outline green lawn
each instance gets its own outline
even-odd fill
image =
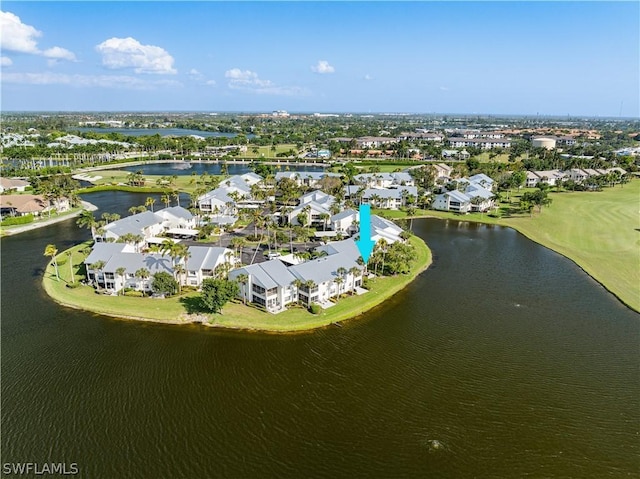
[[[500,219],[497,223],[515,228],[529,238],[566,256],[572,260],[634,310],[640,311],[640,216],[638,212],[640,205],[640,180],[635,179],[626,185],[607,188],[600,192],[571,192],[551,193],[552,205],[543,209],[541,214],[535,213],[532,218],[526,216]]]
[[[223,314],[208,315],[210,325],[219,327],[277,332],[305,331],[355,317],[381,303],[411,282],[417,274],[427,268],[431,262],[431,252],[423,241],[417,237],[413,237],[409,240],[417,247],[416,261],[411,274],[392,277],[378,278],[372,281],[371,291],[361,296],[353,296],[340,299],[336,305],[316,315],[309,313],[305,308],[295,307],[276,315],[269,314],[249,305],[244,305],[240,302],[228,303],[223,309]],[[60,281],[56,280],[53,264],[47,267],[43,281],[45,289],[54,300],[68,306],[103,314],[125,318],[144,318],[150,320],[171,323],[185,322],[186,315],[197,301],[197,293],[189,293],[180,297],[161,299],[107,296],[96,294],[91,286],[83,286],[73,289],[65,286],[71,279],[71,274],[66,253],[58,254]],[[72,248],[73,257],[72,261],[76,282],[85,268],[81,265],[86,255],[82,253],[91,243],[85,243]]]
[[[500,211],[503,217],[497,218],[484,213],[473,213],[462,215],[450,212],[430,210],[418,210],[413,218],[430,217],[508,226],[517,230],[529,238],[571,259],[630,307],[640,312],[640,180],[636,179],[626,185],[607,188],[600,192],[557,192],[553,190],[549,194],[553,201],[550,207],[543,208],[540,214],[535,208],[533,214],[517,212],[519,198],[527,189],[511,193],[510,200],[501,203]],[[406,212],[374,209],[373,214],[382,214],[390,219],[407,218]]]

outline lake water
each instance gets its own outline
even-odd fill
[[[375,477],[392,478],[639,477],[640,371],[639,362],[640,316],[626,308],[571,262],[508,229],[433,220],[414,221],[414,230],[432,247],[435,263],[407,288],[360,319],[307,334],[285,336],[218,331],[198,326],[168,326],[118,320],[55,305],[43,292],[40,281],[47,258],[41,254],[49,242],[63,249],[90,236],[71,221],[1,240],[2,296],[2,462],[77,462],[81,477],[211,477],[336,478]],[[147,195],[105,192],[83,196],[105,211],[124,213],[129,206],[142,203]]]

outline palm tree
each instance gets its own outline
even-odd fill
[[[412,230],[413,218],[414,215],[416,214],[417,210],[414,206],[409,206],[407,209],[407,214],[410,218],[410,222],[409,229]]]
[[[241,285],[242,294],[243,298],[243,304],[247,305],[246,304],[246,285],[248,281],[248,275],[243,273],[241,273],[236,277],[236,281]]]
[[[141,281],[140,286],[143,290],[144,288],[144,284],[146,279],[148,279],[150,275],[149,271],[145,268],[139,268],[135,273],[135,277],[140,279]]]
[[[94,278],[93,278],[96,285],[97,286],[99,286],[98,279],[98,273],[101,272],[105,265],[106,265],[105,261],[100,260],[90,265],[89,268],[97,272],[95,275],[94,273]]]
[[[92,235],[95,239],[95,230],[97,225],[97,221],[94,216],[92,212],[87,210],[83,210],[76,221],[76,224],[81,227],[87,228],[87,229],[91,230]]]
[[[378,242],[378,244],[382,253],[382,255],[381,274],[384,275],[384,269],[385,257],[387,250],[387,241],[383,238],[381,238]],[[377,271],[377,264],[376,266],[376,273]]]
[[[165,202],[165,206],[167,209],[170,205],[171,200],[169,195],[168,194],[164,194],[161,196],[161,200],[164,204]]]
[[[123,286],[122,290],[124,295],[124,277],[126,272],[126,268],[124,267],[120,267],[116,269],[116,274],[122,278],[123,280]]]
[[[177,264],[174,268],[174,272],[175,272],[178,278],[178,292],[180,295],[181,291],[182,279],[182,275],[187,272],[186,271],[185,266],[182,264]],[[185,282],[186,284],[186,279]]]
[[[57,280],[59,281],[60,279],[58,271],[58,267],[57,262],[55,258],[58,252],[58,250],[54,244],[48,244],[45,249],[44,254],[46,256],[51,257],[51,262],[53,263],[55,270]]]
[[[323,231],[326,231],[327,222],[330,218],[330,215],[327,213],[321,213],[319,216],[323,223]]]
[[[308,295],[308,306],[311,306],[311,290],[317,286],[317,284],[312,280],[306,280],[303,285],[307,289]]]
[[[360,269],[355,266],[353,266],[353,267],[349,269],[349,272],[352,276],[352,287],[351,289],[352,295],[355,290],[355,282],[356,274],[357,276],[360,272]]]
[[[147,197],[145,201],[145,206],[150,207],[150,208],[153,213],[153,205],[155,204],[156,200],[152,197]]]
[[[177,190],[172,192],[172,198],[176,200],[177,206],[180,206],[180,195],[178,191]]]
[[[73,256],[72,251],[69,250],[65,253],[68,259],[70,269],[71,281],[73,283],[75,283],[75,281],[73,269],[73,262],[72,264]]]

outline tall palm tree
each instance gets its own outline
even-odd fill
[[[75,281],[73,269],[73,256],[72,251],[69,250],[65,253],[68,259],[70,270],[71,282],[74,283],[75,283]]]
[[[349,272],[352,276],[352,287],[351,289],[352,295],[355,290],[355,282],[356,274],[357,276],[360,272],[360,269],[355,266],[354,266],[349,269]]]
[[[241,273],[236,277],[236,281],[241,285],[242,294],[243,298],[243,304],[247,305],[246,304],[246,287],[248,280],[248,275],[243,273]]]
[[[123,285],[122,290],[124,295],[124,276],[125,278],[126,268],[124,267],[120,267],[116,269],[116,274],[122,278],[123,280]]]
[[[147,197],[145,201],[145,206],[150,207],[150,208],[153,213],[153,205],[155,204],[156,200],[152,197]]]
[[[383,238],[381,238],[378,242],[379,246],[380,244],[380,249],[382,253],[382,255],[381,274],[384,275],[384,269],[385,257],[387,250],[387,241]]]
[[[99,286],[98,279],[98,273],[100,273],[106,264],[104,260],[99,260],[89,266],[90,269],[96,272],[94,275],[94,283],[98,286]]]
[[[145,268],[139,268],[135,273],[135,277],[140,279],[141,281],[140,286],[144,291],[144,287],[145,281],[149,278],[150,274],[149,271]]]
[[[178,191],[176,190],[172,192],[172,196],[176,201],[177,206],[180,206],[180,195]]]
[[[44,251],[44,255],[50,257],[55,269],[55,272],[57,280],[59,281],[60,279],[58,271],[58,267],[57,262],[55,258],[58,252],[58,250],[54,244],[48,244],[45,249]]]
[[[304,282],[304,285],[307,290],[308,294],[308,305],[310,308],[311,304],[311,290],[317,286],[317,284],[312,280],[308,280]]]
[[[167,209],[170,205],[171,199],[169,195],[168,194],[164,194],[161,196],[161,200],[164,204],[165,202],[165,206]]]
[[[323,223],[323,231],[327,231],[326,230],[327,223],[330,218],[330,215],[327,213],[321,213],[319,216]]]
[[[87,228],[87,229],[91,230],[92,236],[95,238],[96,229],[97,225],[97,221],[94,216],[92,212],[87,210],[83,210],[78,217],[76,224],[81,227]]]

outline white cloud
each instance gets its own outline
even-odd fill
[[[444,86],[440,86],[439,89],[442,91],[449,91],[449,88]]]
[[[303,88],[292,86],[279,86],[268,80],[260,79],[257,73],[249,70],[244,70],[234,68],[225,72],[225,76],[228,80],[228,86],[232,89],[242,90],[258,94],[266,94],[286,96],[299,96],[308,94],[307,90]]]
[[[173,68],[174,59],[170,54],[161,47],[150,45],[143,45],[133,38],[118,38],[114,37],[107,40],[96,46],[96,50],[102,55],[102,62],[104,66],[111,69],[134,68],[135,73],[172,74],[176,74],[177,70]]]
[[[365,73],[364,80],[369,81],[373,79],[374,78],[370,75]]]
[[[204,77],[201,72],[200,72],[196,69],[191,69],[190,71],[189,69],[188,75],[193,79],[200,80]]]
[[[205,82],[206,85],[211,86],[216,86],[216,81],[214,80],[209,80]]]
[[[66,85],[74,87],[97,87],[123,89],[146,90],[154,89],[165,86],[176,87],[183,86],[180,82],[169,80],[160,80],[152,81],[138,77],[123,75],[81,75],[77,74],[73,75],[51,72],[44,72],[40,73],[7,73],[2,76],[3,83],[15,83],[37,85]]]
[[[75,54],[68,50],[64,48],[58,47],[57,46],[48,49],[42,52],[43,56],[51,59],[58,60],[64,60],[75,61],[76,59]]]
[[[335,68],[328,63],[328,61],[324,60],[319,60],[317,64],[316,65],[311,67],[311,70],[317,73],[322,74],[333,73],[335,72]]]
[[[2,34],[0,41],[0,49],[24,53],[38,54],[39,52],[36,39],[43,34],[32,26],[22,23],[19,17],[12,13],[8,12],[0,12],[0,27]]]
[[[0,67],[5,67],[10,66],[13,64],[12,60],[8,57],[4,56],[0,56]]]
[[[61,47],[55,46],[43,51],[39,49],[36,39],[42,36],[42,33],[32,26],[22,23],[19,17],[12,13],[0,11],[0,29],[3,33],[0,37],[0,49],[8,51],[38,55],[51,59],[75,61],[76,59],[75,55],[70,51]]]

